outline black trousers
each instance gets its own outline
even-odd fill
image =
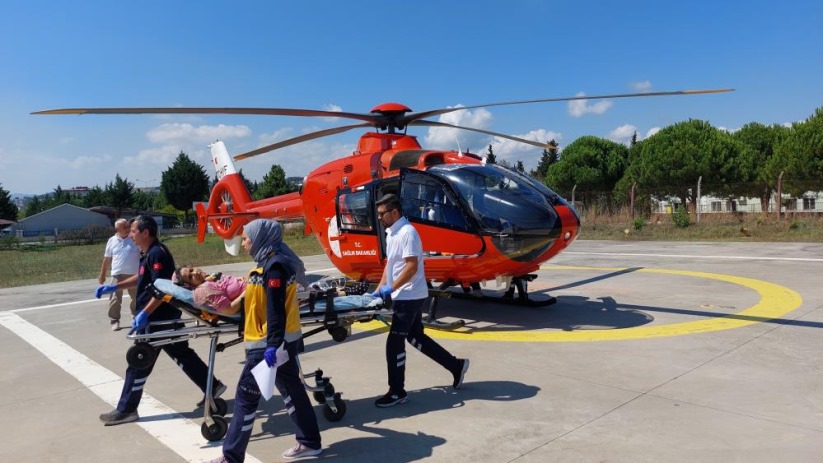
[[[426,298],[411,300],[392,300],[393,313],[390,331],[386,343],[386,357],[388,372],[388,383],[390,390],[395,392],[404,390],[405,384],[405,368],[406,360],[405,341],[442,366],[450,372],[456,371],[460,366],[458,359],[423,332],[424,328],[422,322],[422,309],[425,303]]]

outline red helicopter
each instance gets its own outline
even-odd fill
[[[447,127],[478,132],[545,148],[546,144],[499,133],[424,119],[466,109],[544,102],[715,93],[726,92],[732,89],[716,89],[521,100],[415,112],[398,102],[376,105],[369,114],[303,109],[267,108],[99,108],[47,110],[32,114],[200,114],[269,115],[348,118],[364,122],[313,132],[272,144],[234,157],[239,160],[291,145],[360,128],[374,128],[360,137],[356,150],[349,156],[333,160],[310,171],[299,191],[253,202],[222,141],[211,145],[213,162],[219,179],[210,194],[208,206],[197,206],[198,240],[203,241],[208,225],[226,241],[228,252],[237,252],[242,225],[260,217],[287,221],[304,219],[306,232],[315,236],[336,268],[351,279],[373,282],[379,280],[384,266],[384,232],[376,216],[375,200],[390,192],[400,197],[404,215],[414,224],[424,244],[426,277],[442,290],[455,286],[479,290],[479,283],[491,280],[508,286],[503,299],[526,304],[549,304],[553,299],[535,301],[528,298],[528,285],[541,265],[565,249],[578,236],[580,221],[576,211],[565,199],[532,177],[501,165],[487,164],[482,157],[468,152],[425,149],[406,131],[409,126]],[[428,321],[434,321],[436,298],[432,298]]]

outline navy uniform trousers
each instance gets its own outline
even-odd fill
[[[405,384],[405,366],[406,362],[405,341],[409,342],[415,348],[451,372],[455,371],[462,366],[457,358],[451,354],[425,333],[422,321],[422,309],[425,303],[426,299],[410,300],[392,300],[393,313],[390,331],[386,343],[386,358],[388,370],[388,383],[391,392],[398,392],[404,390]]]
[[[223,446],[223,455],[232,463],[243,462],[252,431],[261,395],[258,385],[250,371],[263,360],[264,349],[246,350],[246,361],[237,386],[232,417]],[[296,441],[310,448],[317,449],[321,448],[321,439],[316,417],[307,393],[300,377],[299,361],[295,347],[288,346],[289,360],[277,368],[275,384],[285,403],[286,410],[296,429]]]
[[[189,346],[188,341],[183,341],[155,348],[154,360],[146,369],[139,369],[128,366],[123,390],[117,407],[117,411],[128,413],[136,411],[142,396],[145,383],[153,369],[161,349],[166,352],[194,383],[205,393],[208,375],[208,367]]]

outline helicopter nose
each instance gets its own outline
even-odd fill
[[[501,214],[500,224],[500,232],[492,234],[492,242],[501,252],[512,260],[526,262],[533,260],[547,251],[561,235],[562,228],[558,213],[553,206],[547,203],[531,203],[527,204],[521,204],[516,207],[509,208],[508,214]]]

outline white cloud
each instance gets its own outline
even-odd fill
[[[637,92],[650,92],[652,89],[652,85],[650,81],[646,80],[646,81],[637,82],[633,82],[631,85],[633,89]]]
[[[627,145],[629,145],[631,141],[632,136],[636,133],[637,127],[633,125],[629,124],[625,124],[618,127],[613,130],[608,134],[607,138],[613,141]]]
[[[188,123],[169,123],[163,124],[148,131],[146,136],[151,142],[158,143],[167,143],[174,142],[184,144],[196,144],[201,145],[210,143],[215,140],[219,139],[224,140],[249,136],[252,131],[245,125],[234,126],[221,124],[214,126],[206,125],[194,126]]]
[[[603,114],[614,104],[610,101],[601,101],[590,103],[590,100],[574,100],[568,102],[568,111],[571,116],[576,117],[580,117],[586,114]],[[585,96],[585,92],[581,92],[575,95],[578,96]]]
[[[181,151],[185,152],[190,157],[192,157],[180,144],[168,144],[155,148],[145,149],[138,152],[137,156],[127,156],[123,159],[123,163],[128,166],[136,166],[148,164],[158,166],[163,166],[163,170],[172,164],[174,160]]]
[[[343,112],[342,107],[332,104],[328,104],[324,106],[323,110],[328,111],[339,112]],[[333,122],[338,120],[341,118],[333,117],[322,117],[321,119],[326,121]]]
[[[645,137],[642,139],[647,139],[660,131],[662,129],[659,127],[653,127],[647,131]]]
[[[488,135],[453,128],[431,127],[425,135],[423,145],[432,149],[457,149],[459,144],[462,151],[469,151],[483,145],[487,145]],[[488,130],[492,121],[492,114],[484,108],[479,108],[474,110],[461,110],[441,115],[438,120],[441,122],[453,125]],[[461,105],[447,107],[450,108],[461,107]]]
[[[89,167],[94,167],[99,165],[103,163],[108,163],[112,161],[112,157],[110,155],[96,156],[92,156],[82,155],[68,161],[68,165],[75,169],[81,169]]]

